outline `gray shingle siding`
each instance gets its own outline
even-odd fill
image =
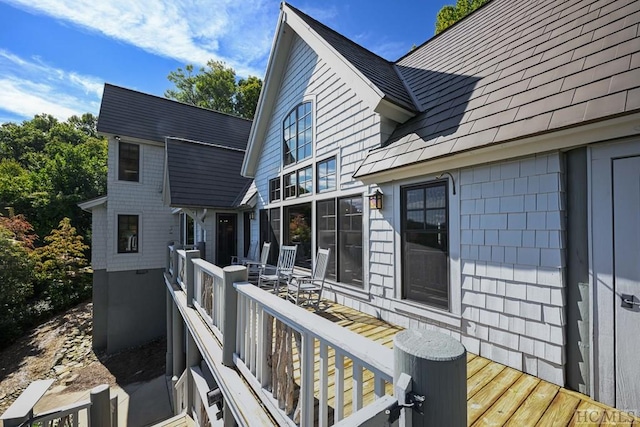
[[[388,100],[410,110],[415,110],[416,108],[406,88],[392,63],[382,58],[343,36],[288,4],[288,6],[298,14],[308,25],[326,41],[342,56],[348,61],[361,73],[380,89]]]
[[[421,114],[397,128],[383,148],[371,152],[355,176],[363,176],[389,168],[389,162],[381,163],[385,159],[394,158],[391,168],[395,168],[475,148],[637,111],[640,82],[640,41],[639,36],[640,2],[627,0],[608,1],[578,0],[569,1],[541,0],[515,3],[509,0],[494,0],[480,10],[399,60],[396,65],[420,105]]]
[[[202,108],[108,84],[105,85],[97,126],[99,132],[131,137],[156,142],[164,142],[165,137],[172,136],[212,144],[219,144],[241,149],[245,149],[247,143],[252,121]]]

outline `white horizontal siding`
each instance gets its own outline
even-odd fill
[[[108,198],[106,219],[107,223],[106,249],[107,271],[117,271],[159,268],[164,267],[166,260],[166,250],[167,242],[178,238],[179,230],[174,225],[175,221],[170,208],[164,205],[162,198],[162,191],[164,167],[164,147],[146,144],[140,144],[141,161],[140,170],[140,183],[117,181],[117,166],[118,142],[112,139],[109,143],[108,160]],[[135,254],[117,254],[117,214],[130,214],[139,215],[141,228],[138,240],[139,252]]]
[[[256,173],[256,186],[259,194],[258,201],[258,208],[264,207],[268,202],[268,181],[282,173],[282,120],[295,106],[304,101],[312,101],[314,105],[314,157],[321,158],[332,155],[337,155],[340,169],[338,175],[338,194],[344,191],[350,194],[367,191],[367,187],[354,180],[352,176],[368,150],[380,144],[380,116],[362,103],[362,99],[349,87],[348,82],[340,78],[326,61],[318,57],[312,49],[297,36],[292,45],[278,97],[273,110]],[[298,168],[292,164],[286,171],[293,171]],[[253,227],[253,231],[257,233],[257,227]]]

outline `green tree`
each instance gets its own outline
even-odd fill
[[[457,0],[455,6],[451,5],[443,6],[437,14],[435,26],[436,26],[436,34],[438,34],[457,22],[490,0]]]
[[[206,67],[201,67],[198,72],[194,74],[194,66],[190,64],[169,73],[168,80],[174,84],[176,88],[165,91],[165,97],[196,106],[251,119],[253,117],[262,85],[262,81],[254,76],[238,80],[234,69],[219,61],[209,61]]]
[[[97,136],[95,116],[87,113],[81,116],[73,116],[65,122],[61,122],[49,115],[39,115],[21,124],[8,123],[0,126],[0,210],[10,206],[18,213],[23,213],[31,220],[38,235],[44,236],[57,226],[61,218],[69,217],[83,235],[88,236],[90,228],[90,216],[77,207],[77,203],[106,193],[107,158],[107,141]]]
[[[78,235],[69,218],[63,218],[60,222],[58,228],[53,230],[45,239],[45,245],[34,250],[34,257],[36,261],[36,278],[42,288],[46,289],[48,299],[54,309],[63,308],[88,296],[90,289],[90,278],[85,269],[88,264],[84,254],[88,247],[83,241],[82,236]]]
[[[28,313],[25,309],[27,300],[33,295],[33,262],[25,245],[14,237],[14,233],[6,228],[4,223],[0,223],[0,349],[22,333],[22,326]]]

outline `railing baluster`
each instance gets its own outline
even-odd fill
[[[264,344],[263,346],[264,337],[263,333],[264,331],[263,327],[264,313],[261,306],[257,306],[256,339],[256,348],[255,355],[256,361],[255,374],[258,381],[262,384],[263,372],[263,360],[266,356],[263,354]]]
[[[262,371],[262,379],[260,381],[262,388],[268,388],[271,384],[272,378],[272,370],[273,326],[273,317],[271,316],[262,309],[262,326],[260,330],[260,335],[262,338],[262,346],[260,350],[261,357],[259,362],[262,366],[261,373]]]
[[[334,405],[334,422],[344,419],[344,355],[337,350],[339,349],[335,349],[335,381],[334,386],[335,390]]]
[[[252,301],[250,304],[250,326],[249,330],[250,344],[249,353],[248,357],[250,361],[249,363],[251,371],[255,376],[256,370],[256,334],[257,336],[256,328],[256,317],[257,303]]]
[[[378,374],[380,373],[374,373],[374,393],[376,398],[380,398],[384,396],[385,394],[385,380]]]
[[[353,392],[352,403],[352,414],[358,410],[362,408],[363,387],[362,374],[362,367],[357,361],[353,360],[352,365]]]
[[[244,345],[245,325],[245,306],[247,298],[241,294],[238,297],[238,322],[236,342],[236,352],[243,361],[244,359]]]
[[[302,400],[301,411],[301,417],[300,424],[304,426],[309,426],[313,425],[314,419],[314,336],[308,333],[302,333],[302,348],[299,356],[301,364],[301,376],[300,399]]]
[[[245,306],[245,311],[244,315],[245,321],[245,327],[243,341],[244,339],[243,354],[243,359],[246,365],[250,368],[250,342],[251,312],[251,308],[252,300],[248,299]]]
[[[319,380],[320,381],[319,388],[319,426],[324,427],[328,426],[328,346],[324,341],[320,341],[320,352],[319,357],[320,357]]]

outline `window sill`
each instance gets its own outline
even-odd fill
[[[332,291],[349,297],[356,298],[360,300],[369,300],[370,296],[369,292],[364,288],[360,288],[353,285],[345,284],[340,282],[336,282],[331,280],[325,280],[325,289],[329,288],[328,289]]]
[[[391,300],[392,303],[391,308],[398,313],[428,320],[434,321],[451,326],[460,330],[462,317],[460,315],[438,309],[412,301],[404,299],[394,299]]]

